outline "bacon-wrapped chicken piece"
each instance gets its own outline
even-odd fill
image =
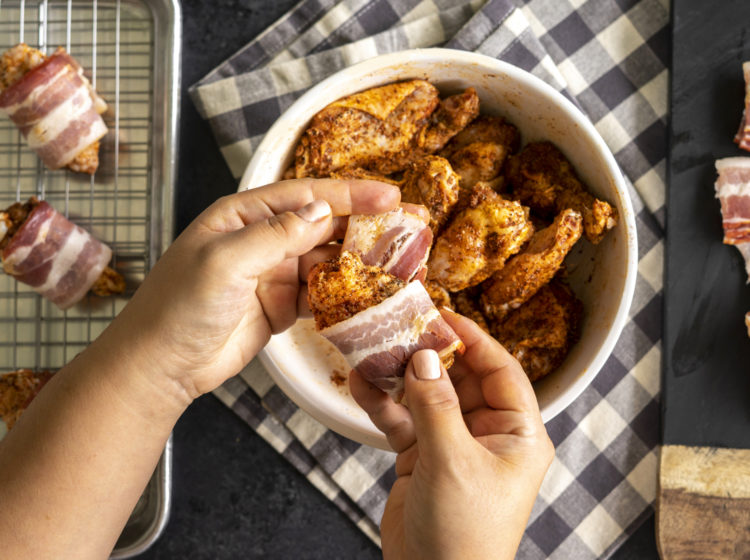
[[[106,103],[97,95],[84,75],[81,66],[61,48],[48,58],[39,51],[22,43],[7,51],[0,59],[0,110],[6,113],[20,130],[30,147],[51,170],[67,166],[74,171],[93,174],[98,166],[99,141],[108,131],[100,115],[106,110]]]
[[[52,372],[47,371],[35,372],[29,369],[23,369],[0,375],[0,417],[9,431],[14,425],[33,399],[52,376]]]
[[[90,233],[72,223],[47,203],[32,197],[27,203],[14,203],[0,215],[0,246],[4,271],[63,309],[69,308],[83,298],[88,291],[94,289],[98,296],[124,292],[125,282],[121,275],[107,266],[113,254],[108,246],[94,238]]]
[[[429,212],[423,207],[410,204],[406,204],[390,212],[374,215],[358,215],[350,216],[342,250],[357,253],[361,258],[364,264],[378,267],[400,279],[408,282],[418,277],[423,277],[426,273],[426,264],[432,242],[432,233],[429,227]]]
[[[454,352],[463,352],[463,344],[435,307],[421,282],[417,281],[406,283],[376,267],[364,265],[357,254],[345,251],[339,257],[314,266],[308,277],[309,303],[319,332],[339,349],[350,365],[366,380],[398,399],[403,394],[403,377],[408,360],[419,349],[435,349],[447,368],[452,364]]]
[[[738,131],[734,138],[734,142],[738,144],[739,147],[747,151],[750,151],[750,61],[745,61],[742,66],[743,73],[745,84],[745,90],[744,105],[741,120]]]
[[[718,175],[715,185],[716,196],[720,201],[724,234],[723,243],[735,246],[741,253],[745,262],[748,280],[750,284],[750,157],[734,157],[716,160],[715,164]]]
[[[571,208],[579,212],[583,217],[584,235],[592,243],[599,243],[608,230],[612,229],[617,223],[617,210],[607,202],[597,199],[588,192],[576,174],[572,166],[559,149],[550,142],[534,142],[526,145],[519,154],[510,158],[507,165],[507,176],[515,195],[523,204],[528,206],[542,217],[549,217],[567,208]]]

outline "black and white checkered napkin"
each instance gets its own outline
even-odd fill
[[[555,460],[543,484],[517,557],[522,558],[606,558],[648,517],[655,496],[658,450],[662,271],[668,65],[668,0],[302,0],[294,9],[190,89],[197,108],[210,123],[224,157],[235,176],[240,177],[264,133],[283,111],[308,88],[341,68],[382,53],[409,48],[443,46],[480,52],[531,71],[575,100],[600,131],[630,181],[638,231],[639,271],[630,318],[610,359],[588,389],[546,426],[557,448]],[[295,406],[274,384],[256,359],[240,374],[214,392],[283,455],[375,541],[387,494],[394,479],[393,454],[357,444],[328,430]]]

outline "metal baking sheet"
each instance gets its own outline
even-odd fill
[[[109,130],[101,145],[99,171],[92,177],[63,170],[48,171],[25,144],[18,131],[7,118],[0,119],[0,208],[36,194],[113,248],[113,266],[125,276],[128,288],[122,297],[100,298],[91,295],[74,307],[63,312],[11,278],[0,274],[0,373],[24,368],[57,370],[97,337],[124,305],[172,239],[177,116],[179,108],[179,72],[181,37],[180,7],[177,0],[104,0],[82,1],[64,0],[0,1],[0,52],[22,41],[49,54],[62,45],[82,64],[96,90],[110,105],[104,116]],[[112,558],[127,558],[140,553],[151,545],[165,526],[169,511],[171,486],[171,439],[152,477],[116,545]]]

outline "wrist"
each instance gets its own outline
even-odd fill
[[[144,330],[140,331],[122,324],[116,319],[105,332],[92,343],[79,357],[86,365],[85,369],[102,378],[137,415],[151,422],[174,424],[194,398],[177,379],[173,374],[169,356],[159,355],[158,346],[158,339]]]

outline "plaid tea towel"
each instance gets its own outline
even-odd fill
[[[192,100],[207,121],[234,176],[240,177],[265,132],[283,111],[309,87],[344,67],[378,54],[410,48],[441,46],[476,51],[514,64],[539,76],[574,100],[587,114],[610,147],[628,179],[638,227],[639,271],[630,318],[611,357],[585,393],[546,426],[556,446],[556,458],[543,484],[518,553],[518,558],[607,558],[649,515],[655,495],[658,452],[662,269],[665,175],[669,21],[668,0],[302,0],[295,8],[191,88]],[[355,443],[325,428],[293,404],[272,381],[256,359],[238,376],[228,381],[214,393],[293,464],[377,543],[377,528],[394,475],[392,454]]]

